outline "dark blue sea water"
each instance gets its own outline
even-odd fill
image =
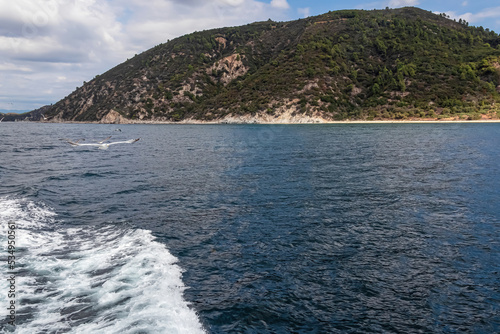
[[[14,331],[9,323],[9,305],[14,300],[16,333],[500,333],[500,124],[239,125],[89,125],[10,123],[0,123],[0,314],[2,334]],[[101,140],[111,135],[117,140],[142,138],[134,144],[112,145],[107,151],[91,147],[73,147],[59,138]],[[16,229],[15,268],[8,269],[8,232],[14,223]],[[15,298],[8,297],[10,272],[15,275]]]

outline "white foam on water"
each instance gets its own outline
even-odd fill
[[[17,308],[16,333],[191,333],[205,333],[197,315],[183,298],[184,285],[182,281],[182,269],[176,264],[177,260],[161,243],[155,241],[150,231],[125,228],[116,225],[69,228],[60,227],[52,210],[43,205],[24,200],[0,198],[0,247],[3,272],[7,272],[6,266],[8,222],[16,222],[16,269],[18,273],[16,281],[16,302]],[[7,298],[8,282],[4,278],[0,285],[0,328],[6,333],[13,329],[6,326],[7,308],[9,302]]]

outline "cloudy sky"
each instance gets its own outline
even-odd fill
[[[368,9],[391,7],[414,6],[435,12],[445,12],[453,17],[466,19],[471,24],[500,32],[500,0],[317,0],[96,0],[0,0],[0,112],[15,111],[28,111],[60,100],[87,81],[131,57],[156,45],[184,34],[211,28],[240,25],[270,18],[277,21],[285,21],[347,8]]]

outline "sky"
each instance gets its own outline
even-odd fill
[[[482,26],[500,34],[500,0],[317,0],[149,0],[0,0],[0,112],[15,112],[28,111],[59,101],[87,81],[151,47],[188,33],[214,28],[240,25],[263,20],[288,21],[342,9],[377,9],[414,6],[437,13],[446,13],[453,18],[462,18],[475,26]]]

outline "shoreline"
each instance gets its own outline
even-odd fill
[[[161,121],[138,121],[114,123],[107,123],[95,121],[93,122],[68,121],[50,122],[31,121],[15,122],[1,122],[5,124],[14,123],[16,124],[21,123],[52,124],[90,124],[113,125],[321,125],[336,124],[340,125],[345,124],[465,124],[480,123],[484,124],[491,123],[500,123],[500,119],[493,120],[381,120],[367,121],[363,120],[343,121],[304,122],[236,122],[214,121],[183,121],[179,122]]]
[[[67,121],[59,120],[37,121],[21,121],[15,122],[9,121],[1,123],[28,123],[51,124],[100,124],[115,125],[144,124],[159,125],[163,124],[168,125],[241,125],[281,125],[310,125],[315,124],[319,125],[324,124],[438,124],[442,123],[447,124],[496,123],[500,123],[500,118],[484,118],[477,120],[455,119],[445,118],[447,119],[414,119],[396,120],[392,119],[378,120],[340,120],[342,121],[329,120],[318,117],[268,118],[254,117],[234,117],[208,121],[191,119],[186,119],[178,122],[161,120],[132,120],[121,118],[111,120],[89,121]]]
[[[52,124],[91,124],[114,125],[195,125],[310,125],[343,124],[438,124],[442,123],[447,124],[451,124],[492,123],[500,123],[500,119],[485,119],[481,120],[374,120],[370,121],[366,120],[325,121],[309,122],[270,122],[246,121],[238,122],[236,121],[230,122],[222,120],[216,121],[209,121],[189,120],[177,122],[165,121],[134,121],[126,122],[106,123],[97,121],[91,122],[68,121],[50,122],[3,122],[6,123],[29,123]]]

